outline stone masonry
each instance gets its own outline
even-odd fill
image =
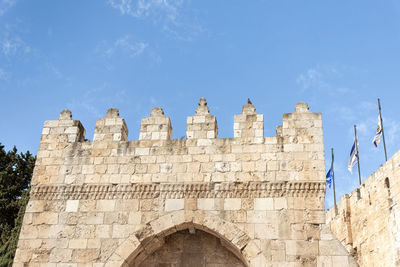
[[[337,214],[334,208],[330,209],[327,214],[327,220],[333,232],[347,249],[357,260],[360,266],[365,267],[374,266],[379,267],[396,266],[400,266],[400,209],[398,205],[400,202],[400,151],[399,151],[364,182],[361,187],[346,195],[338,201],[337,210]]]
[[[85,130],[80,122],[72,119],[71,111],[64,110],[58,119],[45,122],[34,171],[29,201],[24,218],[13,266],[77,267],[140,266],[272,266],[286,267],[305,266],[332,267],[358,266],[354,260],[325,224],[324,198],[325,194],[325,170],[321,113],[311,113],[306,103],[298,103],[293,113],[283,114],[283,124],[276,128],[276,136],[264,138],[264,117],[256,112],[253,104],[243,105],[242,114],[234,116],[234,138],[218,138],[217,119],[210,113],[206,100],[201,98],[194,116],[187,117],[186,140],[171,140],[172,130],[170,120],[160,108],[153,109],[149,117],[142,120],[138,141],[127,141],[128,128],[116,109],[110,109],[104,118],[97,121],[93,142],[85,140]]]

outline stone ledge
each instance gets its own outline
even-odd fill
[[[138,199],[155,198],[159,197],[164,198],[252,198],[279,197],[301,197],[324,196],[325,192],[325,182],[223,182],[221,183],[186,183],[188,184],[176,183],[146,184],[120,184],[116,185],[112,184],[98,185],[93,184],[77,185],[47,185],[33,186],[31,192],[31,199],[56,200],[95,199]]]

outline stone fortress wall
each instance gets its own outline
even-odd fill
[[[339,200],[337,206],[337,214],[332,207],[327,213],[327,223],[329,223],[331,230],[347,249],[357,260],[360,266],[380,266],[384,267],[391,266],[400,266],[400,210],[398,204],[400,201],[400,150],[398,152],[366,180],[362,183],[361,187],[346,195]]]
[[[14,267],[31,266],[79,267],[128,266],[314,266],[322,267],[357,266],[353,258],[333,235],[325,223],[324,199],[325,195],[325,169],[321,113],[310,112],[306,103],[298,103],[293,113],[283,114],[283,124],[276,128],[276,137],[264,137],[264,116],[256,113],[254,104],[243,105],[242,114],[234,116],[234,138],[219,139],[216,119],[209,111],[206,101],[202,97],[194,115],[187,118],[186,140],[171,140],[171,123],[160,108],[154,108],[149,117],[142,119],[139,141],[127,141],[128,128],[116,109],[109,109],[105,117],[97,121],[93,141],[86,141],[84,128],[80,122],[72,119],[71,111],[63,110],[58,119],[45,122],[32,181],[32,186],[14,261]]]

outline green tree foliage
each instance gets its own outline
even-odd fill
[[[35,162],[35,157],[32,156],[29,151],[18,154],[17,150],[14,146],[13,150],[6,152],[0,142],[0,267],[12,266],[12,264],[15,252],[17,246],[18,238],[27,202],[29,198],[29,191],[31,178]]]

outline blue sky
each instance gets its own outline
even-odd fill
[[[186,117],[193,114],[199,98],[206,97],[212,114],[217,116],[220,137],[233,137],[233,115],[239,114],[248,97],[265,117],[265,136],[275,136],[275,127],[281,124],[282,114],[293,111],[295,103],[305,100],[313,112],[322,112],[327,167],[330,163],[330,148],[335,147],[337,193],[338,197],[356,188],[358,183],[356,171],[352,176],[347,170],[347,161],[353,138],[353,125],[358,124],[359,133],[361,172],[364,180],[384,162],[383,147],[375,149],[371,143],[375,130],[378,113],[376,99],[381,98],[389,158],[400,148],[400,121],[398,117],[400,93],[400,1],[244,1],[128,0],[56,1],[0,0],[0,141],[10,150],[15,144],[19,150],[37,152],[43,121],[56,118],[62,109],[67,108],[72,111],[74,119],[80,119],[86,129],[88,140],[92,139],[96,119],[102,118],[109,107],[117,107],[129,126],[129,140],[138,139],[141,118],[148,116],[152,107],[161,106],[172,121],[174,139],[185,135]],[[332,191],[327,189],[327,207],[332,205]]]

